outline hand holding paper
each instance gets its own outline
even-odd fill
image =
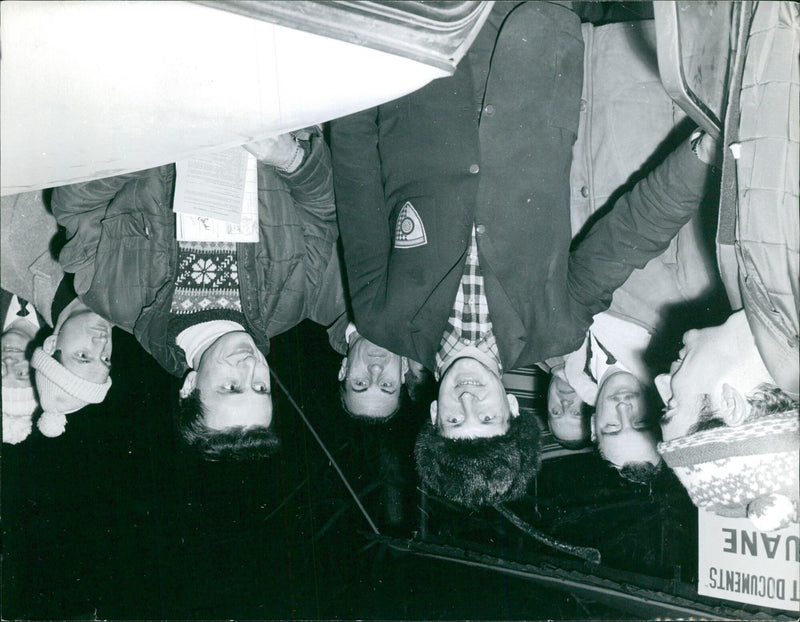
[[[254,141],[245,145],[244,148],[257,158],[261,162],[284,170],[288,169],[294,158],[297,150],[300,149],[291,133],[287,133]]]

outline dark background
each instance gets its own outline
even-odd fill
[[[70,416],[66,434],[51,440],[36,431],[19,446],[3,445],[2,466],[3,579],[3,617],[35,619],[219,619],[372,619],[569,619],[630,617],[621,610],[498,573],[396,551],[370,538],[371,528],[317,444],[274,381],[275,413],[283,448],[275,458],[254,463],[205,463],[179,449],[172,431],[171,415],[178,386],[127,334],[114,330],[113,385],[106,402]],[[566,567],[582,565],[538,545],[491,510],[468,512],[428,499],[424,527],[420,524],[420,494],[410,458],[414,437],[427,408],[410,409],[388,426],[365,425],[348,420],[340,408],[335,377],[340,358],[329,347],[322,327],[306,323],[274,340],[269,361],[322,438],[382,533],[404,541],[425,539],[523,562],[545,553]],[[547,461],[527,497],[512,508],[528,522],[568,542],[601,549],[604,568],[626,570],[645,577],[691,581],[696,570],[696,512],[678,483],[666,473],[652,489],[625,483],[592,452]]]
[[[247,464],[205,463],[179,449],[171,424],[179,383],[168,375],[126,334],[114,329],[113,386],[105,402],[70,416],[66,434],[56,439],[43,438],[35,428],[30,438],[17,446],[2,445],[2,618],[9,619],[624,619],[657,617],[656,609],[629,614],[621,604],[551,588],[499,572],[415,555],[378,541],[328,459],[274,381],[275,417],[283,448],[274,459]],[[666,468],[651,487],[626,483],[594,453],[582,453],[546,460],[527,497],[510,507],[528,523],[565,542],[599,549],[603,560],[597,568],[541,546],[492,511],[467,512],[421,495],[410,455],[417,429],[427,415],[427,402],[386,426],[367,426],[349,420],[340,409],[336,376],[340,358],[329,348],[323,328],[306,323],[273,340],[268,360],[325,443],[382,534],[402,542],[439,544],[455,555],[466,550],[507,564],[539,563],[580,580],[596,576],[672,594],[691,592],[697,581],[697,513],[679,483]],[[674,311],[675,325],[653,344],[653,367],[665,367],[678,350],[682,331],[698,323],[714,324],[708,300]],[[582,20],[599,24],[652,17],[652,3],[586,2],[578,6]]]

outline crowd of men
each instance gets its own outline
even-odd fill
[[[437,387],[414,451],[419,475],[426,488],[469,509],[522,497],[541,465],[540,426],[503,387],[503,372],[535,364],[551,374],[546,421],[552,434],[568,449],[596,443],[600,455],[629,479],[647,483],[667,461],[698,506],[749,518],[769,530],[798,519],[798,136],[775,133],[758,106],[768,100],[783,127],[798,128],[798,5],[765,2],[756,9],[743,67],[740,112],[718,140],[688,123],[660,86],[656,69],[636,52],[632,39],[653,40],[652,23],[593,27],[560,2],[498,2],[455,72],[397,100],[330,122],[328,141],[318,126],[244,145],[258,160],[258,243],[178,241],[173,210],[174,164],[2,199],[3,376],[3,441],[22,442],[35,426],[48,437],[64,432],[68,416],[90,403],[102,402],[111,384],[111,325],[130,333],[166,371],[182,380],[177,418],[181,438],[210,460],[267,458],[275,449],[268,340],[309,319],[329,329],[331,346],[343,356],[338,378],[344,412],[371,423],[387,421],[434,382]],[[659,377],[645,356],[672,307],[722,289],[714,252],[703,245],[701,204],[722,183],[721,218],[734,214],[737,278],[724,280],[733,311],[723,324],[685,333],[679,359]],[[652,167],[652,156],[666,143],[675,146]],[[61,235],[63,243],[55,256],[52,241]]]

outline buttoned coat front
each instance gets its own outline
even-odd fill
[[[707,170],[687,148],[669,157],[662,167],[617,201],[612,217],[570,257],[570,167],[579,118],[583,45],[578,17],[564,7],[528,2],[513,10],[501,27],[493,50],[483,101],[476,107],[469,55],[462,60],[454,76],[438,80],[402,99],[332,122],[332,146],[338,215],[355,323],[363,336],[395,353],[410,357],[431,369],[462,275],[471,229],[474,224],[489,310],[504,368],[510,369],[573,351],[580,345],[594,313],[607,309],[614,291],[633,271],[664,250],[675,233],[696,212]],[[630,249],[623,241],[636,222],[642,225],[647,242]],[[406,205],[413,206],[411,230]]]

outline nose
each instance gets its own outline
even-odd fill
[[[7,351],[7,352],[2,353],[2,361],[4,366],[10,366],[22,359],[22,355],[18,352]]]
[[[368,366],[368,370],[370,374],[372,381],[375,382],[383,370],[383,366],[377,363],[373,363]]]
[[[684,345],[688,345],[692,342],[696,340],[699,333],[699,329],[692,329],[684,333],[683,340]]]
[[[655,378],[655,385],[660,396],[665,405],[668,404],[672,397],[671,382],[671,376],[668,374],[661,374]]]
[[[464,413],[467,417],[471,416],[474,409],[475,404],[474,404],[476,397],[471,393],[467,392],[463,392],[459,397],[459,401]]]
[[[622,421],[628,420],[625,415],[631,413],[631,404],[627,401],[622,401],[617,404],[616,409],[619,416]]]

